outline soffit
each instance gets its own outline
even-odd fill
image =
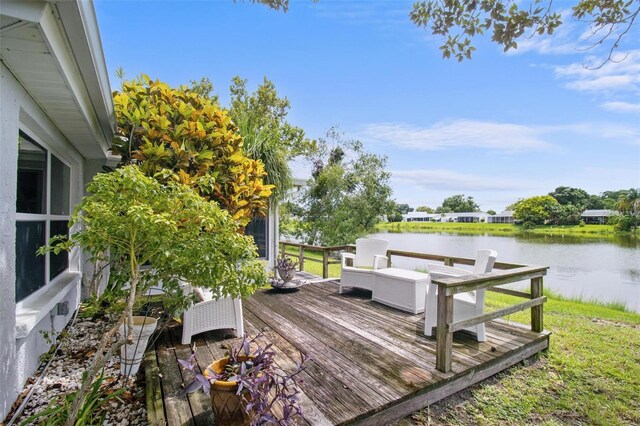
[[[96,116],[95,111],[88,99],[84,85],[78,83],[82,78],[71,53],[67,47],[61,48],[60,38],[53,34],[50,22],[48,28],[49,38],[46,37],[47,32],[40,23],[24,21],[2,15],[1,26],[0,59],[11,71],[21,84],[73,146],[86,158],[101,159],[106,157],[112,129],[105,129]]]

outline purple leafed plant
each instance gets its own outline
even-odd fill
[[[281,257],[277,258],[276,263],[276,268],[288,271],[293,270],[297,267],[298,263],[298,262],[293,260],[288,256],[284,255]]]
[[[207,367],[206,373],[209,379],[198,372],[195,357],[195,346],[190,357],[185,360],[177,360],[181,365],[194,373],[195,379],[185,387],[183,394],[194,392],[201,389],[209,396],[211,385],[215,380],[234,381],[238,383],[237,395],[241,396],[245,410],[252,420],[252,425],[261,425],[267,423],[282,425],[290,425],[295,416],[304,416],[299,403],[297,384],[303,382],[298,376],[303,369],[307,356],[301,353],[301,359],[292,373],[288,374],[278,368],[274,362],[275,353],[271,348],[271,343],[263,347],[257,342],[263,336],[262,332],[251,340],[246,333],[238,347],[227,346],[227,355],[229,360],[224,370],[218,373]],[[275,406],[281,406],[281,416],[277,417],[272,412]]]

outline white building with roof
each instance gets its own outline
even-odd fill
[[[82,254],[76,248],[69,253],[36,256],[35,250],[46,242],[50,236],[68,232],[67,224],[72,208],[83,197],[85,184],[107,163],[115,128],[115,117],[111,92],[94,9],[92,2],[2,1],[0,12],[0,132],[1,156],[0,203],[2,211],[0,254],[2,265],[0,269],[0,357],[3,361],[0,371],[0,419],[5,417],[29,376],[39,366],[39,356],[50,349],[41,332],[61,331],[70,319],[80,300],[83,263]]]
[[[515,220],[513,215],[513,211],[507,210],[495,215],[489,215],[488,220],[487,218],[488,223],[515,223]]]
[[[581,218],[585,224],[606,224],[611,216],[614,216],[620,214],[616,211],[612,210],[586,210],[581,214]]]

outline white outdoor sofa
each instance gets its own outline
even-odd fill
[[[344,287],[358,288],[373,291],[373,271],[387,266],[387,258],[386,254],[388,246],[388,241],[380,239],[368,238],[360,238],[356,240],[356,253],[342,253],[341,258],[341,265],[342,267],[339,290],[342,295]]]
[[[473,270],[437,265],[428,265],[430,279],[438,278],[455,277],[473,274],[479,274],[490,272],[493,268],[497,256],[497,252],[492,250],[478,250],[476,259]],[[455,322],[483,315],[485,295],[485,289],[478,290],[454,295],[453,312],[453,321]],[[426,336],[432,336],[432,330],[437,324],[437,286],[430,283],[426,296],[425,305],[426,314],[424,332]],[[479,342],[486,341],[485,323],[480,324],[464,329],[475,333]]]

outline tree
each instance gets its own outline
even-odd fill
[[[427,206],[420,206],[416,208],[417,213],[418,212],[424,212],[430,214],[436,213],[435,212],[435,210]]]
[[[491,209],[489,211],[488,209],[486,213],[490,215],[496,215],[496,211]]]
[[[640,188],[632,188],[620,195],[618,201],[615,206],[624,217],[620,220],[616,221],[617,228],[621,230],[628,230],[632,229],[637,230],[640,217]]]
[[[552,212],[560,206],[556,199],[548,195],[543,196],[536,196],[521,200],[517,202],[514,208],[514,220],[522,221],[525,226],[544,224],[551,216]]]
[[[410,15],[411,22],[444,38],[444,42],[440,47],[444,59],[454,57],[459,61],[470,58],[475,49],[470,40],[487,32],[491,33],[491,40],[507,51],[518,47],[517,41],[522,37],[531,38],[551,34],[563,24],[561,10],[567,8],[567,3],[550,0],[531,0],[523,2],[511,0],[485,0],[481,1],[455,0],[419,0],[414,3]],[[587,39],[591,44],[588,48],[608,46],[608,54],[605,60],[595,68],[599,68],[609,61],[618,61],[613,58],[616,49],[620,48],[623,39],[627,37],[640,12],[640,2],[632,0],[574,0],[571,17],[576,21],[582,23],[587,27],[581,34],[587,34]],[[289,0],[252,0],[252,2],[263,4],[275,10],[288,11]]]
[[[559,204],[550,209],[549,223],[556,225],[576,225],[580,223],[581,219],[581,213],[585,210],[582,208],[580,208],[572,204]]]
[[[627,196],[627,190],[618,190],[616,191],[606,191],[602,193],[601,197],[603,201],[604,208],[611,210],[615,210],[617,209],[616,205],[621,198]]]
[[[606,207],[605,203],[603,198],[597,195],[589,195],[589,199],[586,201],[586,205],[584,207],[587,209],[605,209]]]
[[[585,191],[581,189],[564,186],[557,187],[553,192],[547,194],[553,197],[557,200],[559,204],[564,205],[572,205],[580,209],[585,209],[590,199],[590,195]]]
[[[192,80],[190,82],[191,85],[190,90],[205,98],[209,99],[214,105],[219,105],[219,99],[218,95],[214,93],[214,88],[213,84],[208,77],[201,77],[200,81]]]
[[[480,210],[478,205],[471,196],[466,196],[462,194],[457,194],[459,195],[454,195],[445,199],[440,207],[436,209],[436,213],[458,212],[479,212]]]
[[[303,218],[306,227],[299,229],[299,237],[309,244],[335,245],[355,242],[356,238],[371,230],[389,210],[391,190],[389,184],[390,174],[385,171],[386,158],[365,152],[360,142],[345,139],[334,128],[327,133],[327,139],[319,140],[319,150],[315,158],[312,176],[302,196]]]
[[[111,269],[108,292],[123,297],[111,328],[103,336],[92,362],[83,378],[81,387],[75,394],[66,424],[75,426],[77,416],[90,387],[105,364],[120,347],[132,339],[128,332],[113,343],[122,322],[131,328],[133,308],[137,300],[147,292],[150,286],[162,281],[163,289],[175,310],[170,314],[179,314],[190,302],[179,285],[178,280],[185,280],[194,286],[210,288],[215,298],[228,296],[239,297],[249,295],[267,282],[264,267],[257,259],[257,251],[252,239],[238,234],[236,221],[216,203],[206,200],[191,187],[171,181],[164,184],[144,174],[138,166],[128,165],[109,173],[97,174],[87,188],[89,193],[74,210],[70,224],[79,224],[79,230],[68,239],[64,236],[55,236],[48,245],[40,249],[41,254],[48,250],[55,253],[77,246],[88,252],[93,259],[102,259],[109,262]],[[140,267],[148,263],[152,268],[143,273]]]
[[[403,218],[403,215],[415,210],[407,204],[398,204],[394,201],[390,201],[389,206],[389,210],[386,215],[388,222],[401,222]]]
[[[292,125],[286,120],[290,106],[289,100],[278,96],[274,83],[266,78],[251,95],[247,89],[247,80],[235,76],[230,87],[231,99],[229,113],[234,123],[238,126],[239,132],[243,136],[245,153],[250,157],[260,161],[264,164],[266,173],[265,180],[267,184],[274,185],[274,190],[271,198],[275,201],[281,200],[292,185],[292,175],[289,166],[289,161],[299,156],[308,156],[313,154],[317,148],[316,141],[306,138],[304,129]]]
[[[444,42],[440,47],[444,58],[454,57],[459,61],[470,59],[474,48],[470,40],[489,31],[492,41],[503,47],[504,51],[518,48],[518,39],[551,34],[563,24],[561,9],[567,8],[565,3],[556,4],[551,0],[533,0],[522,2],[508,0],[478,1],[449,0],[445,2],[438,0],[422,0],[415,3],[409,17],[417,26],[430,30],[432,34],[443,36]],[[640,11],[640,2],[631,0],[578,0],[572,8],[572,19],[585,23],[588,28],[585,32],[592,47],[609,44],[609,52],[607,58],[600,66],[613,59],[613,54],[633,25]]]
[[[407,214],[414,211],[413,207],[412,209],[408,204],[402,203],[404,204],[397,204],[397,207],[399,211],[403,214]]]
[[[112,150],[121,156],[120,166],[137,163],[146,175],[155,177],[163,182],[176,181],[192,187],[202,195],[217,202],[244,226],[256,215],[265,215],[268,207],[267,201],[274,187],[264,183],[265,173],[263,163],[246,156],[242,148],[242,138],[227,112],[221,109],[208,98],[186,87],[172,88],[166,84],[143,75],[136,79],[122,82],[121,90],[114,93],[117,128]]]

